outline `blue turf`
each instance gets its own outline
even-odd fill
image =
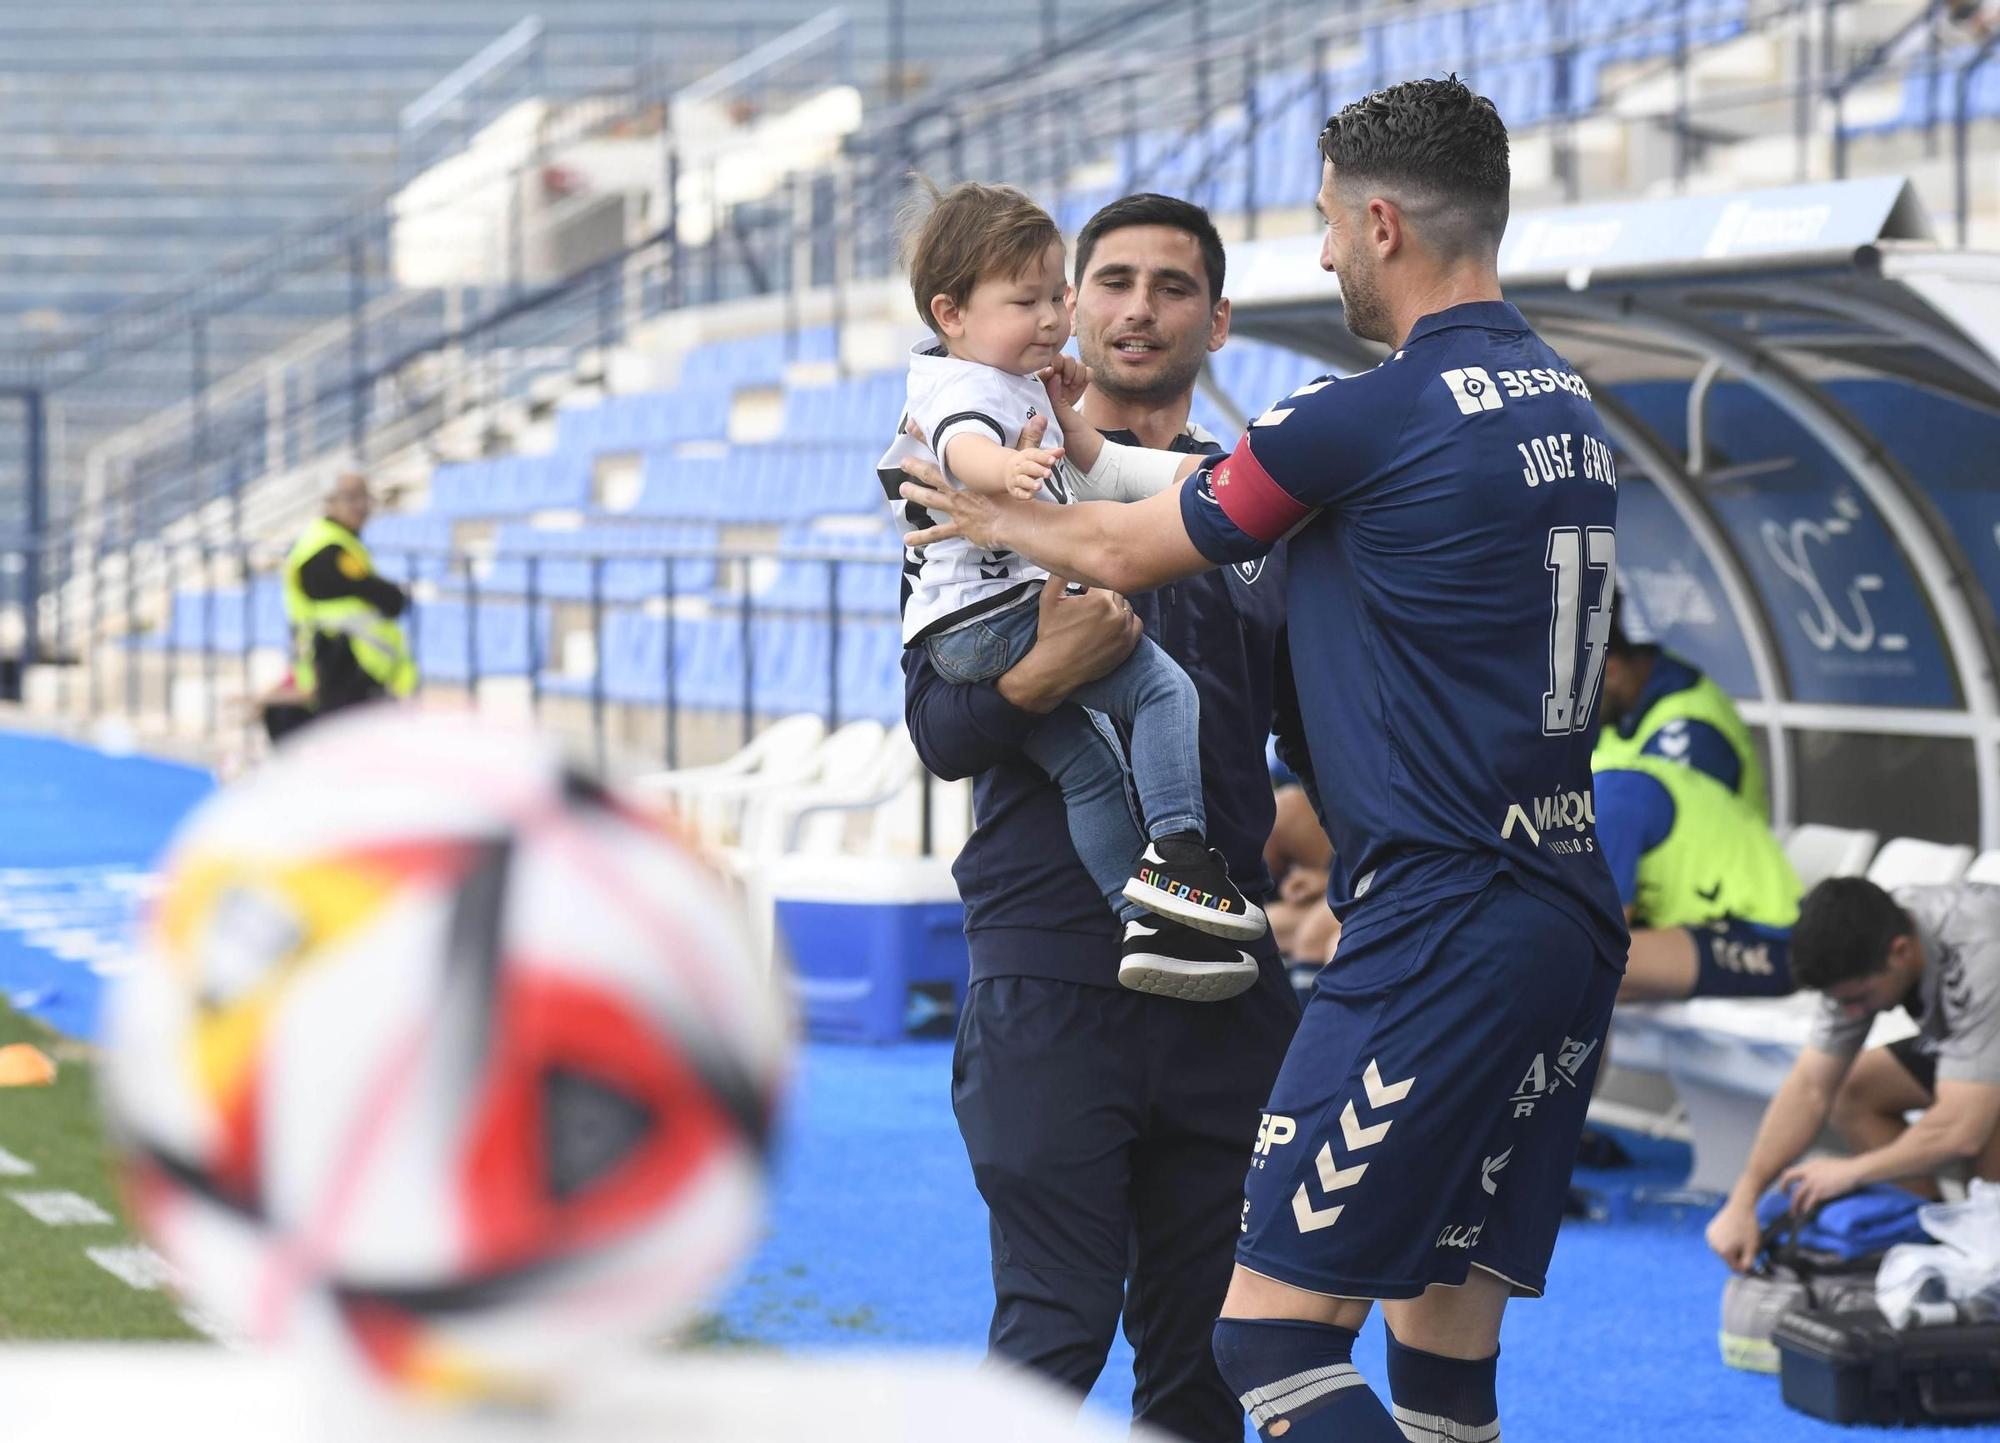
[[[728,1333],[776,1345],[981,1348],[991,1299],[984,1217],[955,1128],[949,1101],[949,1045],[929,1042],[879,1050],[813,1043],[804,1052],[775,1188],[769,1236],[721,1310]],[[1608,1204],[1608,1220],[1566,1226],[1552,1266],[1549,1297],[1512,1307],[1502,1339],[1501,1400],[1507,1437],[1782,1443],[1853,1436],[1783,1406],[1775,1378],[1734,1372],[1719,1362],[1715,1330],[1724,1275],[1701,1239],[1706,1215],[1634,1202],[1634,1188],[1670,1186],[1687,1172],[1685,1147],[1620,1135],[1637,1159],[1632,1168],[1577,1175]],[[1131,1385],[1130,1350],[1120,1338],[1091,1404],[1114,1414],[1124,1409]],[[1356,1349],[1356,1363],[1375,1381],[1384,1377],[1380,1323],[1370,1320]],[[1996,1430],[1899,1429],[1897,1438],[1967,1440]]]
[[[984,1218],[950,1112],[948,1044],[926,1043],[881,1049],[815,1044],[805,1047],[779,1154],[767,1239],[721,1307],[724,1333],[772,1346],[980,1349],[991,1303]],[[1551,1270],[1550,1297],[1511,1309],[1504,1337],[1500,1395],[1509,1438],[1756,1440],[1761,1443],[1840,1439],[1847,1432],[1784,1409],[1774,1379],[1732,1372],[1718,1362],[1715,1331],[1723,1274],[1701,1241],[1702,1216],[1635,1203],[1634,1188],[1673,1184],[1687,1169],[1685,1148],[1627,1137],[1638,1161],[1634,1168],[1578,1176],[1607,1201],[1609,1220],[1566,1227]],[[0,995],[31,998],[34,1011],[76,1036],[92,1035],[99,981],[87,965],[62,960],[31,938],[118,922],[114,880],[150,865],[176,823],[212,786],[207,775],[146,758],[114,758],[58,740],[0,734],[0,904],[64,916],[27,932],[0,920]],[[1131,1390],[1130,1349],[1119,1339],[1091,1406],[1120,1415]],[[1371,1322],[1356,1349],[1356,1362],[1376,1381],[1384,1375],[1380,1326]],[[1996,1429],[1899,1431],[1908,1439],[1996,1437]]]
[[[122,934],[130,922],[130,894],[114,884],[153,865],[177,822],[214,786],[211,777],[197,769],[141,756],[115,756],[55,738],[9,732],[0,741],[0,885],[7,915],[0,918],[0,995],[73,1037],[94,1036],[101,977],[92,967],[59,951],[73,938],[103,943]]]

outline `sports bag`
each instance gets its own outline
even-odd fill
[[[1772,1338],[1779,1319],[1795,1310],[1873,1307],[1879,1253],[1852,1259],[1801,1245],[1798,1219],[1782,1211],[1764,1228],[1757,1260],[1749,1274],[1729,1277],[1723,1292],[1719,1340],[1723,1363],[1735,1369],[1772,1374],[1780,1372],[1779,1354]]]

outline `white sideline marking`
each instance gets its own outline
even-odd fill
[[[177,1313],[187,1325],[225,1347],[239,1349],[246,1347],[246,1341],[229,1330],[225,1326],[193,1304],[184,1304]]]
[[[133,868],[128,864],[40,869],[0,868],[0,931],[17,933],[26,945],[54,959],[102,977],[117,977],[130,969],[137,911],[160,889],[158,874]],[[41,997],[20,1005],[31,1009]]]
[[[50,1226],[104,1225],[113,1223],[113,1217],[92,1200],[69,1191],[24,1192],[17,1191],[6,1194],[9,1198],[38,1220]]]
[[[135,1289],[142,1291],[156,1291],[172,1283],[172,1270],[167,1261],[149,1247],[143,1245],[86,1247],[86,1256],[95,1264]]]
[[[33,1165],[9,1152],[5,1148],[0,1148],[0,1177],[24,1177],[34,1175],[35,1169]]]
[[[89,1260],[137,1291],[154,1292],[173,1289],[176,1281],[173,1267],[154,1250],[144,1245],[129,1245],[85,1248]],[[239,1347],[243,1344],[221,1324],[192,1303],[181,1302],[176,1313],[190,1328],[225,1346]]]

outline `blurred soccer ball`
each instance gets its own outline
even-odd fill
[[[256,1342],[334,1344],[379,1378],[429,1394],[487,1395],[560,1377],[564,1363],[683,1320],[747,1250],[761,1210],[764,1140],[786,1051],[785,1019],[719,884],[684,847],[577,776],[527,735],[403,709],[320,723],[268,766],[204,804],[177,837],[140,963],[110,1003],[106,1098],[140,1223],[211,1318]]]

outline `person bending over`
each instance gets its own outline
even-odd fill
[[[1792,969],[1798,985],[1823,994],[1809,1042],[1769,1105],[1742,1173],[1706,1232],[1709,1245],[1737,1272],[1752,1266],[1759,1248],[1756,1201],[1775,1182],[1792,1190],[1793,1212],[1804,1216],[1823,1203],[1874,1182],[1898,1182],[1933,1196],[1940,1171],[1968,1163],[1975,1177],[2000,1181],[2000,888],[1968,883],[1884,890],[1863,878],[1828,878],[1807,895],[1792,935]],[[1916,1036],[1883,1046],[1864,1048],[1875,1015],[1898,1006],[1919,1023]],[[1830,1119],[1854,1154],[1797,1161]]]

